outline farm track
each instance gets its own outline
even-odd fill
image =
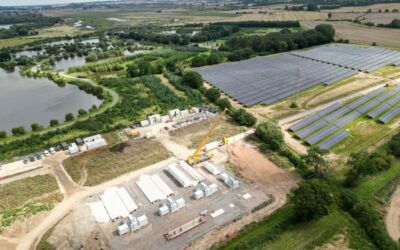
[[[94,114],[80,119],[76,119],[74,122],[62,125],[46,130],[37,133],[25,135],[6,142],[0,142],[0,145],[9,143],[14,141],[21,140],[25,139],[33,135],[41,135],[59,129],[61,129],[69,127],[73,125],[77,122],[80,121],[84,121],[94,116],[104,113],[104,112],[118,104],[119,100],[119,98],[118,94],[114,91],[103,86],[97,84],[91,80],[89,79],[83,79],[79,78],[63,73],[59,74],[63,77],[76,80],[84,81],[92,85],[97,87],[99,86],[101,87],[112,96],[112,102],[105,108]]]

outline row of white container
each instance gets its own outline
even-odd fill
[[[200,182],[204,180],[204,177],[188,164],[184,161],[183,160],[179,162],[179,166],[178,164],[170,164],[167,168],[166,170],[173,176],[175,180],[177,180],[182,187],[186,188],[195,186]]]
[[[224,182],[231,190],[234,190],[239,188],[239,181],[233,177],[232,177],[226,173],[223,172],[217,167],[211,163],[207,161],[205,162],[204,162],[202,166],[209,172],[215,176],[219,176],[217,177]]]
[[[157,201],[163,200],[172,195],[174,195],[174,193],[172,189],[156,174],[153,175],[144,175],[140,176],[138,181],[137,179],[136,183],[137,185],[144,194],[151,204]]]
[[[153,114],[155,115],[150,115],[147,120],[144,120],[140,121],[140,123],[141,127],[145,127],[154,124],[163,122],[162,121],[162,116],[159,114]],[[181,118],[189,116],[190,114],[189,110],[185,109],[186,110],[173,109],[175,110],[170,110],[168,113],[169,118],[171,119],[176,117],[180,117]],[[198,113],[200,109],[196,108],[192,108],[192,110],[194,113]]]
[[[71,143],[71,144],[68,148],[70,156],[78,153],[81,151],[83,152],[89,150],[101,147],[107,145],[107,142],[100,134],[89,137],[87,137],[83,139],[84,143],[85,144],[79,147],[76,143]]]
[[[141,228],[149,223],[146,215],[142,215],[138,217],[135,217],[131,215],[128,215],[126,222],[121,225],[119,225],[117,230],[119,235],[121,236],[126,234],[130,232],[135,232],[141,229]]]

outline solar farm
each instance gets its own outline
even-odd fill
[[[324,46],[304,51],[298,51],[291,53],[291,54],[305,58],[349,68],[366,72],[370,72],[387,65],[392,65],[396,66],[400,65],[400,52],[382,48],[374,47],[363,47],[345,44],[334,44],[332,45]]]
[[[358,118],[363,117],[370,119],[374,119],[377,123],[386,124],[392,121],[400,115],[400,86],[396,86],[390,89],[382,87],[377,89],[347,104],[337,102],[321,110],[293,125],[288,129],[293,132],[295,137],[301,140],[306,144],[312,146],[316,146],[327,151],[351,135],[345,129],[347,126]]]
[[[260,57],[236,63],[230,63],[209,67],[193,69],[200,73],[205,80],[241,103],[247,106],[251,106],[259,103],[270,104],[288,97],[313,87],[322,83],[329,85],[335,83],[351,76],[357,73],[357,71],[311,60],[295,56],[286,53],[281,55]]]
[[[341,44],[333,44],[302,51],[298,51],[271,56],[259,57],[235,63],[229,63],[213,66],[194,69],[208,82],[234,99],[247,106],[251,106],[259,103],[267,105],[282,100],[320,84],[331,85],[347,78],[361,71],[369,72],[387,65],[400,65],[400,52],[376,47],[362,47],[353,45]]]

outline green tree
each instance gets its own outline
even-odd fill
[[[232,106],[230,102],[227,98],[222,98],[216,101],[216,105],[218,105],[221,109],[222,110],[228,109],[229,111],[232,107]]]
[[[11,131],[13,135],[22,135],[26,133],[25,128],[21,126],[19,127],[12,128],[12,131]]]
[[[231,113],[231,114],[234,120],[240,125],[250,127],[255,125],[257,121],[255,117],[242,108],[239,109],[232,112]]]
[[[207,63],[208,65],[212,65],[217,64],[222,62],[223,58],[220,54],[214,52],[210,54],[207,59]]]
[[[318,177],[322,177],[325,173],[328,167],[329,167],[329,163],[324,158],[325,153],[326,155],[326,151],[322,150],[321,149],[312,147],[308,150],[308,154],[305,157],[305,162],[309,165],[314,167],[314,175]]]
[[[31,126],[32,131],[39,131],[43,129],[43,127],[37,123],[33,123]]]
[[[68,113],[67,115],[66,113],[65,120],[66,121],[68,121],[66,122],[74,120],[74,115],[72,113]]]
[[[87,114],[87,111],[83,109],[79,109],[78,113],[80,117],[81,116]]]
[[[207,56],[205,55],[200,55],[196,56],[192,59],[191,64],[192,67],[198,67],[203,66],[207,64]]]
[[[183,82],[187,85],[193,88],[197,88],[197,89],[203,86],[203,79],[201,75],[197,72],[192,71],[188,71],[183,74]]]
[[[54,119],[50,120],[50,126],[53,126],[51,127],[56,126],[59,124],[58,120]]]
[[[293,193],[292,201],[295,207],[295,211],[296,217],[299,221],[307,221],[319,218],[330,213],[334,211],[339,207],[340,203],[340,197],[338,192],[331,186],[322,180],[318,179],[312,179],[301,182],[299,186]]]
[[[398,157],[400,157],[400,133],[396,135],[390,140],[389,145],[390,152],[395,156]]]
[[[315,27],[315,30],[323,34],[328,40],[329,41],[333,41],[334,39],[335,34],[335,30],[332,25],[328,24],[320,24]]]
[[[210,88],[205,92],[205,96],[212,102],[216,102],[220,97],[220,95],[221,95],[219,90],[215,88]]]
[[[0,131],[0,138],[6,138],[7,136],[7,132],[5,131]]]
[[[276,123],[272,121],[268,121],[258,125],[255,132],[256,136],[266,145],[272,150],[280,150],[284,142],[284,138],[282,133],[280,129]]]

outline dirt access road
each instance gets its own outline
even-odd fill
[[[397,188],[396,192],[394,193],[388,209],[387,212],[385,219],[385,223],[387,231],[394,241],[398,242],[400,238],[400,188]]]

